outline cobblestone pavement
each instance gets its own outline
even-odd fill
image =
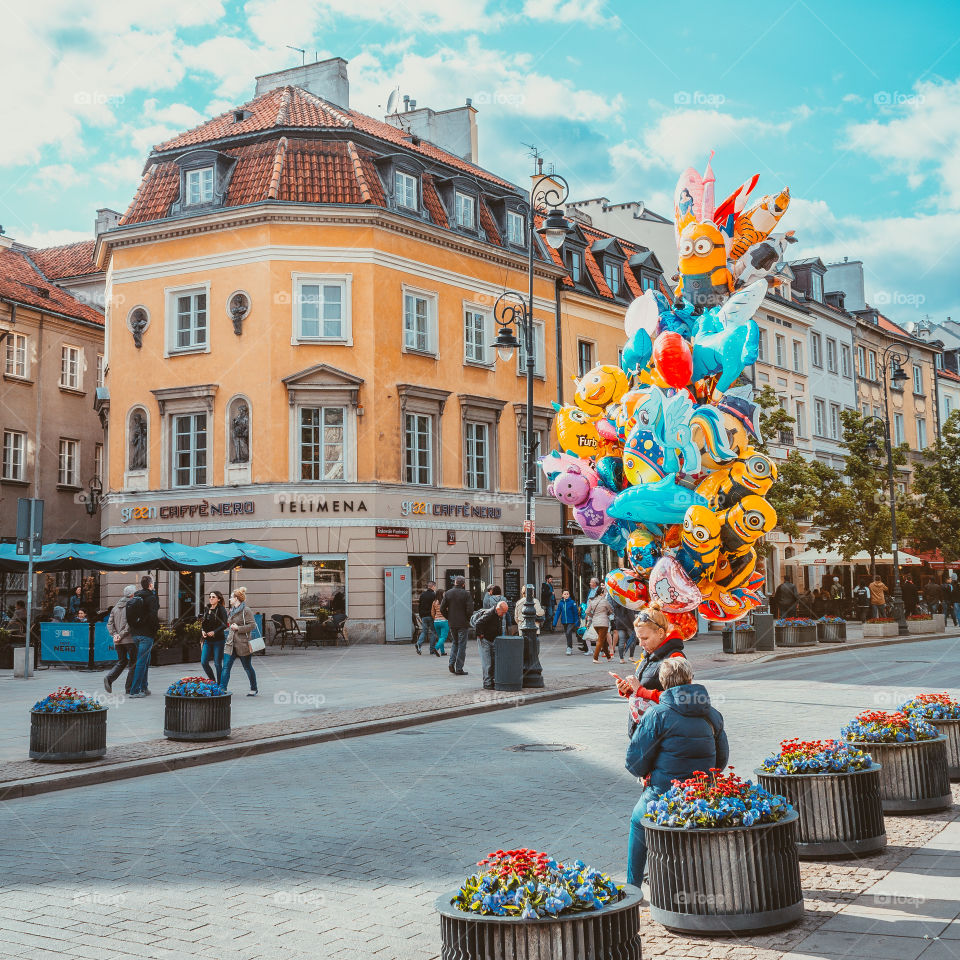
[[[4,843],[0,851],[0,958],[153,958],[210,957],[219,960],[346,958],[427,959],[440,952],[434,899],[457,885],[478,858],[496,847],[533,846],[565,858],[577,855],[623,879],[628,816],[638,788],[624,770],[624,704],[607,692],[361,738],[4,803]],[[750,679],[723,677],[708,682],[726,717],[735,767],[747,772],[784,736],[832,735],[855,712],[892,696],[873,676],[892,677],[908,691],[957,685],[960,666],[929,643],[923,662],[897,663],[898,648],[876,651],[867,665],[852,653],[757,667]],[[808,916],[794,929],[758,939],[718,941],[679,938],[644,919],[644,954],[650,956],[772,960],[796,948],[919,846],[937,835],[953,814],[888,819],[889,848],[884,854],[854,862],[803,865]],[[891,955],[873,951],[874,936],[859,932],[847,950],[850,957]],[[515,751],[510,747],[556,743],[576,748],[562,751]]]

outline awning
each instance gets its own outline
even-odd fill
[[[871,561],[869,553],[862,551],[846,559],[838,552],[830,550],[822,550],[810,549],[793,557],[785,558],[784,563],[789,564],[827,566],[844,565],[862,565],[869,566]],[[899,564],[903,566],[922,565],[923,561],[916,557],[903,551],[898,551]],[[879,564],[893,564],[893,558],[891,553],[878,553],[875,558],[875,562]]]

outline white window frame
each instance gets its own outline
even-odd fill
[[[768,362],[767,336],[767,332],[765,329],[761,328],[759,332],[758,347],[758,360],[764,362]]]
[[[489,490],[491,486],[491,476],[492,457],[491,444],[494,433],[493,426],[489,422],[466,419],[464,423],[464,488],[472,490]],[[482,454],[484,470],[483,475],[483,484],[476,482],[479,478],[479,474],[476,468],[477,453],[476,449],[477,439],[476,432],[477,428],[482,428],[484,435],[484,449]],[[473,444],[474,450],[470,451]]]
[[[835,339],[827,337],[826,340],[826,368],[829,373],[837,373],[837,343]]]
[[[816,367],[822,368],[822,345],[820,332],[811,332],[810,338],[811,352],[811,364]]]
[[[780,368],[786,369],[785,361],[786,359],[786,340],[783,335],[775,334],[776,361],[775,365]]]
[[[571,280],[575,283],[582,283],[585,270],[585,262],[583,250],[568,250],[568,256],[570,261],[567,267]],[[578,269],[574,270],[575,262]]]
[[[593,341],[578,337],[577,342],[577,346],[576,369],[578,378],[583,376],[591,369],[595,366],[595,360],[597,344]],[[590,355],[590,363],[586,369],[582,369],[583,365],[581,362],[581,345],[589,347]]]
[[[96,387],[103,387],[105,382],[105,359],[104,354],[98,353],[96,357]]]
[[[805,405],[804,401],[797,400],[795,403],[795,432],[797,437],[802,439],[806,437],[806,428]]]
[[[544,380],[546,376],[545,355],[546,342],[545,331],[545,324],[534,319],[533,326],[534,360],[534,377]],[[521,346],[517,351],[517,376],[526,376],[524,337],[522,330],[518,337]]]
[[[296,405],[294,425],[294,448],[295,480],[302,483],[324,483],[341,484],[351,478],[350,466],[352,459],[351,455],[352,433],[350,426],[350,409],[347,404],[339,401],[323,402],[319,400],[315,402],[303,402]],[[317,468],[321,475],[313,479],[307,479],[303,477],[304,464],[302,438],[303,413],[307,410],[340,410],[342,414],[342,433],[341,448],[342,477],[338,478],[328,478],[322,475],[326,472],[326,462],[321,460]],[[325,423],[320,422],[319,449],[323,451],[326,443],[322,433]],[[325,415],[321,413],[321,421],[325,420]]]
[[[812,299],[817,302],[823,302],[823,278],[817,271],[811,271],[811,291]]]
[[[866,362],[866,348],[861,345],[857,345],[857,365],[858,375],[863,378],[865,378],[867,369]]]
[[[26,482],[27,435],[25,431],[4,430],[2,441],[2,462],[0,479],[7,481]],[[19,454],[19,461],[15,458]]]
[[[325,343],[352,346],[352,274],[303,273],[294,271],[291,275],[292,292],[291,307],[291,345]],[[341,305],[341,333],[337,336],[326,336],[322,334],[324,318],[320,317],[318,321],[320,333],[316,336],[305,336],[302,331],[302,315],[301,307],[304,299],[303,286],[316,285],[321,291],[324,286],[336,286],[340,287]],[[322,308],[323,300],[317,301]]]
[[[506,216],[506,230],[508,242],[512,243],[518,246],[525,246],[526,242],[526,219],[523,214],[508,209]]]
[[[406,353],[437,356],[438,352],[438,295],[436,291],[429,291],[404,284],[402,288],[401,310],[402,338],[402,351]],[[407,314],[408,298],[424,299],[427,305],[426,328],[426,347],[422,348],[408,344]]]
[[[814,399],[814,435],[820,437],[826,437],[826,404],[824,400],[820,399]]]
[[[916,423],[917,439],[917,449],[921,451],[927,447],[926,428],[926,418],[918,415],[915,419]]]
[[[905,439],[903,414],[899,413],[894,413],[894,445],[897,446],[901,445]]]
[[[394,196],[398,207],[415,211],[419,210],[419,185],[417,177],[403,170],[394,170]],[[407,202],[410,198],[412,189],[412,202]]]
[[[868,373],[868,379],[875,381],[877,380],[877,357],[875,351],[867,351]]]
[[[948,394],[944,394],[944,409],[945,415],[944,419],[948,419],[952,412],[952,399],[951,395],[947,393]]]
[[[831,402],[829,412],[830,416],[829,423],[830,439],[839,440],[841,435],[840,406]]]
[[[803,373],[803,361],[802,342],[798,340],[794,340],[792,349],[793,371],[799,373]]]
[[[215,176],[214,167],[210,165],[186,170],[184,174],[184,206],[198,206],[212,203],[214,198],[214,192]]]
[[[496,353],[491,344],[494,338],[493,333],[493,318],[492,313],[488,307],[467,301],[463,301],[463,337],[464,343],[463,362],[467,365],[489,368],[494,365]],[[468,317],[472,318],[474,322],[478,317],[482,319],[481,341],[479,345],[481,350],[481,357],[471,356],[471,346],[475,347],[479,344],[469,342],[477,334],[476,325],[472,329],[469,325]]]
[[[623,270],[622,264],[617,261],[612,261],[608,259],[604,261],[603,272],[604,280],[614,296],[619,296],[624,285]]]
[[[209,353],[211,349],[211,309],[210,282],[165,289],[166,310],[165,321],[165,357],[203,353]],[[184,347],[178,346],[178,298],[186,296],[194,297],[200,294],[206,295],[206,314],[205,343],[199,346],[195,345]]]
[[[414,411],[404,412],[404,483],[419,486],[434,486],[433,469],[433,440],[435,428],[432,415]],[[425,455],[425,466],[421,463],[415,462],[414,457],[418,460],[421,454]],[[420,442],[425,438],[425,446],[421,449]]]
[[[5,361],[4,370],[6,376],[22,379],[28,379],[30,371],[28,348],[28,339],[27,335],[9,331],[6,338]]]
[[[477,225],[477,199],[474,195],[462,192],[458,190],[455,193],[455,222],[459,227],[467,229],[476,229]],[[468,210],[470,215],[468,219],[465,215]]]
[[[840,365],[841,375],[847,378],[851,377],[851,355],[850,346],[846,344],[840,344]]]
[[[913,392],[918,395],[923,395],[924,391],[923,378],[923,372],[922,368],[919,364],[913,363]]]
[[[212,464],[211,460],[212,442],[212,413],[208,410],[185,410],[173,413],[168,417],[170,468],[170,487],[177,489],[185,489],[190,487],[211,485]],[[183,419],[190,419],[190,445],[188,451],[190,462],[186,469],[189,475],[188,483],[178,483],[178,439],[177,424]],[[204,462],[202,466],[198,461],[201,450],[197,442],[196,417],[204,416],[204,446],[202,450]],[[203,479],[198,479],[200,470],[203,470]]]
[[[61,369],[59,385],[62,389],[82,391],[84,351],[81,347],[65,343],[61,345]]]
[[[104,479],[104,444],[99,442],[95,444],[94,459],[94,476],[103,481]]]
[[[74,439],[66,438],[60,438],[59,443],[58,466],[58,486],[64,487],[79,488],[80,484],[79,478],[80,474],[80,442]]]

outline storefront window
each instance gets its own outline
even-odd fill
[[[331,614],[347,614],[347,561],[345,557],[306,557],[300,569],[299,602],[299,616],[310,617],[315,615],[318,608],[324,608]]]
[[[434,565],[434,557],[425,555],[418,556],[410,555],[407,559],[411,569],[411,582],[414,603],[415,605],[420,593],[424,591],[431,580],[435,580]]]

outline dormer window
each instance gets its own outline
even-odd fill
[[[567,263],[571,279],[575,284],[580,283],[582,279],[583,267],[583,256],[580,251],[569,249],[567,252]]]
[[[614,296],[618,296],[620,292],[622,269],[621,264],[607,260],[604,264],[604,278],[611,291]]]
[[[655,277],[645,273],[642,273],[640,278],[641,288],[644,291],[649,290],[656,290],[658,285]]]
[[[507,211],[507,239],[509,243],[521,246],[525,245],[525,226],[523,214],[513,211]]]
[[[823,302],[823,277],[815,270],[811,272],[811,295],[813,300],[817,302]]]
[[[412,210],[418,210],[417,193],[417,179],[413,175],[397,170],[394,175],[395,198],[397,206]]]
[[[457,191],[455,194],[455,217],[457,225],[469,229],[475,229],[476,225],[476,201],[474,197]]]
[[[213,202],[214,174],[214,167],[210,166],[186,171],[186,204],[191,205],[208,204]]]

